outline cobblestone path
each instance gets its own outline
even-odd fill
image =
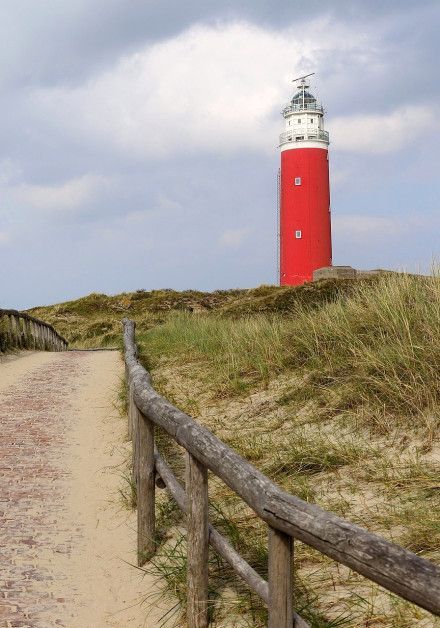
[[[51,626],[156,626],[154,618],[147,619],[147,610],[140,604],[149,586],[130,564],[135,561],[134,522],[133,514],[123,510],[117,496],[128,455],[127,445],[124,441],[125,424],[115,410],[114,403],[122,369],[119,354],[106,352],[68,352],[47,354],[29,354],[0,366],[0,626],[43,628]],[[18,371],[15,381],[10,369]]]

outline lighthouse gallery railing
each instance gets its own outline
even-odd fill
[[[440,567],[321,508],[284,491],[209,431],[158,394],[152,387],[149,374],[138,361],[134,321],[124,320],[124,337],[126,375],[129,386],[129,431],[133,441],[133,470],[137,488],[138,518],[138,547],[139,565],[155,550],[155,480],[165,486],[187,517],[188,586],[187,590],[188,624],[191,628],[206,628],[208,624],[208,543],[223,557],[269,607],[269,628],[305,628],[308,624],[293,611],[293,585],[292,581],[293,539],[298,539],[388,590],[440,616]],[[269,561],[267,582],[237,553],[228,540],[210,525],[208,519],[208,469],[245,501],[268,526]],[[187,453],[186,488],[182,487],[155,446],[154,426],[164,429]]]
[[[321,113],[325,113],[322,105],[318,103],[314,102],[309,103],[305,102],[304,105],[301,103],[290,103],[286,104],[282,111],[283,114],[292,111],[298,112],[299,111],[317,111]]]
[[[287,143],[291,141],[305,141],[316,140],[320,141],[329,142],[329,133],[323,130],[320,130],[309,133],[305,132],[301,134],[290,131],[281,133],[278,140],[280,145]]]

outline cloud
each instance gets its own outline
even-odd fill
[[[331,167],[331,172],[330,176],[332,189],[338,188],[343,188],[346,183],[353,172],[348,168],[335,167]]]
[[[76,88],[61,87],[36,90],[33,95],[33,105],[45,119],[67,132],[82,136],[86,142],[95,141],[132,155],[154,158],[199,152],[222,154],[245,150],[270,152],[275,150],[282,125],[280,108],[293,89],[283,69],[288,67],[294,75],[315,65],[319,58],[333,50],[349,55],[353,63],[366,64],[378,55],[369,34],[355,35],[347,26],[331,24],[326,17],[309,22],[299,32],[295,27],[275,32],[245,22],[195,26],[175,37],[150,45],[122,58],[115,66]]]
[[[334,215],[332,218],[332,227],[336,235],[346,238],[350,238],[365,243],[367,238],[374,238],[375,240],[388,239],[397,239],[407,235],[428,230],[435,230],[440,228],[440,212],[427,212],[421,215],[417,213],[402,215],[387,216],[363,214],[350,214]]]
[[[332,217],[332,226],[335,232],[339,235],[356,238],[361,240],[366,237],[371,236],[387,237],[394,235],[400,235],[405,227],[397,217],[392,218],[388,217],[380,216],[356,214],[346,214],[344,215],[336,215]]]
[[[290,2],[283,0],[225,0],[221,1],[199,0],[148,2],[144,0],[130,0],[129,5],[121,0],[66,0],[56,3],[45,0],[3,0],[0,4],[0,33],[2,44],[2,56],[0,60],[1,77],[11,83],[27,84],[28,82],[46,84],[77,82],[109,65],[124,51],[132,50],[142,42],[151,42],[175,35],[196,22],[212,22],[228,19],[241,19],[264,25],[271,29],[294,23],[297,32],[305,29],[308,21],[325,12],[332,20],[331,28],[341,20],[350,25],[352,32],[357,26],[358,36],[370,21],[380,22],[388,14],[394,32],[403,18],[410,22],[413,32],[420,31],[425,43],[427,28],[417,29],[414,24],[429,8],[438,9],[438,0],[424,0],[416,4],[411,0],[381,0],[340,0],[324,3],[320,0],[297,0]],[[413,55],[414,49],[413,42],[405,38],[405,42]],[[431,19],[432,28],[436,28],[436,19]]]
[[[377,154],[395,152],[420,139],[428,132],[436,132],[439,128],[440,111],[434,106],[413,105],[399,108],[388,114],[360,115],[339,117],[330,120],[328,126],[333,147],[338,150]]]
[[[21,176],[22,172],[18,165],[10,158],[5,158],[0,163],[0,185],[5,185],[10,184]]]
[[[157,206],[159,210],[169,212],[173,212],[173,211],[182,209],[181,203],[165,194],[162,191],[158,196],[157,202]]]
[[[106,185],[106,179],[95,175],[85,175],[85,176],[57,185],[48,186],[24,184],[11,189],[11,193],[14,200],[37,209],[52,210],[71,210],[82,206],[91,200],[100,189]]]
[[[236,248],[240,247],[248,236],[250,232],[250,228],[238,228],[224,231],[219,238],[219,244],[224,247],[232,248]]]
[[[0,231],[0,246],[4,245],[9,243],[11,238],[10,233],[4,231]]]

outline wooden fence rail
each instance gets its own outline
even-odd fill
[[[31,349],[53,351],[62,351],[67,348],[68,343],[51,325],[40,320],[28,314],[13,310],[0,309],[0,352],[14,348]]]
[[[138,361],[134,321],[124,320],[124,339],[126,374],[129,387],[129,432],[133,441],[133,469],[138,494],[138,558],[141,565],[154,550],[155,536],[155,483],[165,485],[180,508],[187,516],[188,544],[188,625],[192,628],[205,628],[208,624],[208,543],[218,552],[262,599],[268,606],[270,628],[305,627],[309,625],[293,611],[293,574],[294,539],[298,539],[401,597],[418,605],[436,615],[440,615],[440,567],[317,506],[306,502],[284,491],[205,428],[160,396],[152,387],[149,374]],[[260,518],[268,524],[269,561],[267,582],[238,554],[228,541],[209,524],[207,470],[215,474],[249,505]],[[185,491],[154,445],[154,425],[163,429],[188,452]]]

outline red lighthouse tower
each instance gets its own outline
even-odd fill
[[[280,213],[280,285],[297,285],[312,280],[313,270],[332,265],[328,150],[329,134],[324,129],[324,111],[322,106],[308,90],[309,86],[306,81],[308,75],[294,80],[299,81],[297,92],[282,113],[286,122],[285,131],[280,136],[281,163],[279,189]]]

